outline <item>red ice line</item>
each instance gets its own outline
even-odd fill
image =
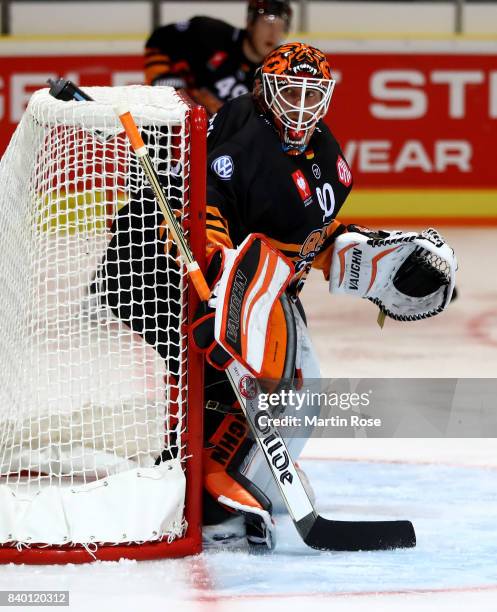
[[[470,336],[482,343],[488,346],[497,347],[497,339],[492,337],[491,333],[492,321],[493,320],[497,321],[497,311],[496,309],[483,312],[473,318],[468,322],[467,326]]]
[[[277,599],[316,598],[329,598],[385,596],[428,594],[453,593],[497,591],[497,583],[488,585],[461,587],[431,588],[416,588],[394,591],[366,591],[356,592],[352,591],[329,593],[312,592],[290,593],[243,594],[241,595],[205,595],[197,598],[198,601],[207,602],[219,602],[233,600],[250,600]]]

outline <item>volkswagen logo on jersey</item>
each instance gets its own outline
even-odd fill
[[[232,177],[234,170],[234,164],[232,158],[229,156],[225,155],[217,158],[212,162],[211,167],[214,173],[219,176],[220,180],[228,180]]]
[[[316,179],[320,179],[321,177],[321,172],[320,168],[317,164],[313,164],[312,167],[312,171]]]

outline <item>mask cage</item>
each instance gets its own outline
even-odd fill
[[[262,73],[264,99],[268,108],[281,122],[284,126],[292,130],[306,131],[313,127],[327,113],[336,81],[332,79],[324,79]],[[289,89],[300,89],[298,100],[290,101]],[[320,94],[317,102],[306,102],[306,98],[312,91]]]

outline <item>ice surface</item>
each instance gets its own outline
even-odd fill
[[[196,610],[241,609],[249,602],[263,610],[273,609],[273,605],[288,599],[287,610],[300,610],[303,602],[319,605],[326,601],[342,605],[346,601],[349,610],[362,609],[351,605],[352,600],[362,607],[367,599],[376,602],[405,592],[405,599],[416,601],[409,593],[425,594],[425,602],[431,603],[426,594],[437,594],[439,605],[449,605],[453,593],[481,595],[495,604],[497,595],[496,572],[497,546],[495,519],[497,515],[497,469],[491,468],[376,462],[340,461],[318,459],[301,461],[318,493],[317,506],[324,516],[342,519],[381,519],[409,518],[415,523],[419,545],[415,549],[385,552],[351,553],[326,553],[308,549],[300,540],[289,518],[283,515],[277,517],[278,542],[273,553],[252,554],[242,539],[226,543],[224,547],[208,543],[204,553],[192,559],[144,562],[99,563],[95,565],[40,568],[8,566],[1,569],[0,584],[1,589],[70,589],[72,610],[102,609],[127,611],[178,603],[180,609]],[[492,600],[492,584],[496,588]]]

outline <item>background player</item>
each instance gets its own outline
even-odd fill
[[[279,45],[290,27],[292,11],[289,0],[249,0],[246,28],[241,30],[219,20],[208,17],[193,17],[190,21],[162,26],[155,30],[147,41],[145,51],[145,71],[146,83],[150,85],[167,85],[186,90],[195,101],[204,105],[210,114],[214,114],[224,102],[252,90],[254,72],[266,55]]]

